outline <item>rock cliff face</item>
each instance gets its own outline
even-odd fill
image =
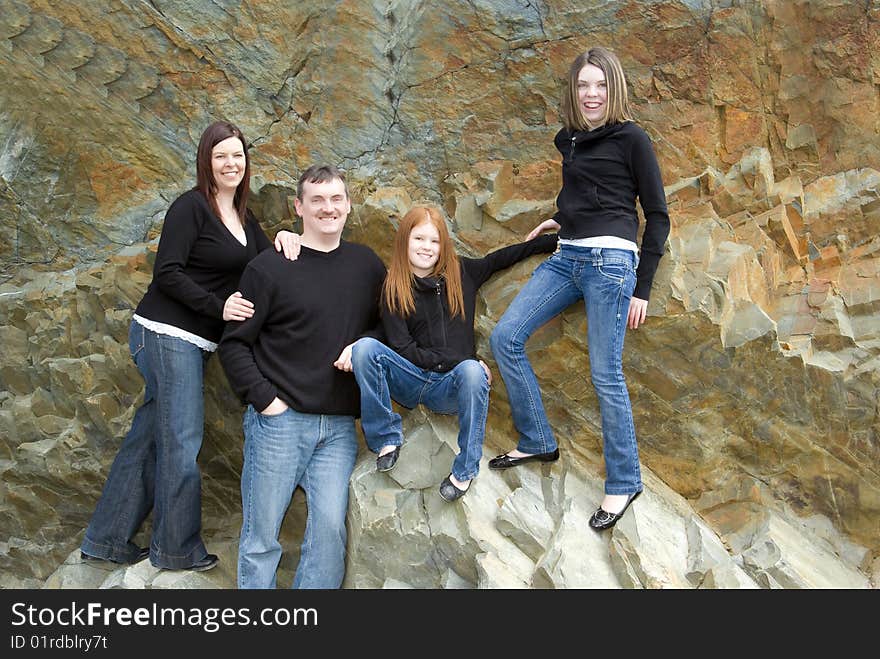
[[[598,409],[590,384],[583,312],[575,306],[537,333],[528,345],[565,458],[551,468],[501,476],[485,470],[460,506],[444,506],[435,491],[453,448],[449,418],[408,414],[410,441],[394,480],[371,472],[372,457],[364,453],[352,483],[349,587],[593,586],[630,587],[855,587],[875,584],[880,551],[880,108],[880,2],[835,1],[422,2],[418,1],[204,3],[116,0],[81,3],[9,0],[0,16],[0,143],[0,587],[87,585],[172,587],[180,584],[145,567],[102,574],[64,560],[76,548],[141,392],[141,381],[125,352],[131,311],[149,282],[156,240],[168,202],[193,182],[195,142],[210,120],[225,117],[240,125],[253,144],[254,206],[268,233],[296,226],[291,200],[299,171],[318,160],[345,168],[355,204],[346,237],[367,242],[386,260],[396,221],[414,201],[443,206],[462,253],[477,254],[515,241],[554,210],[560,161],[552,146],[560,86],[571,58],[593,44],[610,45],[622,58],[638,120],[651,133],[663,172],[673,227],[653,290],[647,326],[629,334],[624,357],[649,492],[608,538],[591,536],[584,522],[600,497],[602,473]],[[240,408],[214,359],[209,366],[203,471],[205,536],[229,568],[207,583],[233,586],[241,458]],[[539,260],[532,259],[495,278],[480,290],[478,351],[492,365],[488,332]],[[503,383],[495,378],[485,457],[510,448],[514,440]],[[281,582],[287,585],[295,561],[304,508],[298,496],[285,526]]]

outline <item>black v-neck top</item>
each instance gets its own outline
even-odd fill
[[[225,325],[221,315],[225,301],[235,291],[245,266],[261,251],[270,247],[271,243],[249,210],[245,227],[247,245],[242,245],[215,214],[200,191],[193,189],[184,193],[172,203],[165,217],[153,271],[153,279],[134,313],[146,319],[173,326],[215,343],[219,342]]]

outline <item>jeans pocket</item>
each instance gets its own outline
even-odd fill
[[[129,334],[129,350],[132,360],[136,362],[136,356],[145,348],[145,338],[146,328],[136,321],[133,321]]]
[[[597,266],[597,270],[602,276],[622,284],[628,276],[634,275],[634,271],[631,264],[621,260],[606,260]]]
[[[265,414],[261,412],[256,412],[256,416],[260,421],[271,422],[275,420],[279,419],[284,416],[292,409],[288,406],[282,412],[273,414]]]

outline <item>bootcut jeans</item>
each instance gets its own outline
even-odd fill
[[[129,333],[129,352],[145,382],[144,399],[113,462],[101,495],[82,542],[80,550],[89,555],[120,563],[130,563],[136,559],[140,550],[131,540],[151,510],[153,514],[149,561],[158,568],[185,569],[208,555],[201,537],[201,481],[197,458],[202,444],[204,424],[204,403],[203,384],[204,368],[210,353],[182,339],[153,332],[133,319]]]
[[[507,391],[514,424],[519,434],[518,450],[532,454],[553,452],[558,446],[547,419],[538,382],[525,351],[525,345],[532,333],[577,301],[584,300],[587,318],[587,337],[591,379],[600,407],[606,475],[605,494],[630,494],[642,489],[637,445],[630,400],[622,368],[622,357],[629,305],[636,282],[637,256],[632,251],[609,248],[587,248],[564,245],[538,267],[502,316],[491,335],[490,344]]]

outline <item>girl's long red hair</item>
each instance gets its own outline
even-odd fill
[[[425,222],[430,222],[438,231],[440,239],[440,247],[439,258],[430,276],[445,278],[448,306],[452,316],[464,316],[464,305],[462,289],[460,263],[445,222],[438,210],[430,206],[416,206],[407,212],[400,222],[394,241],[392,256],[383,291],[385,304],[391,312],[406,317],[415,311],[415,302],[413,293],[414,275],[410,266],[408,251],[410,234],[415,227]]]

